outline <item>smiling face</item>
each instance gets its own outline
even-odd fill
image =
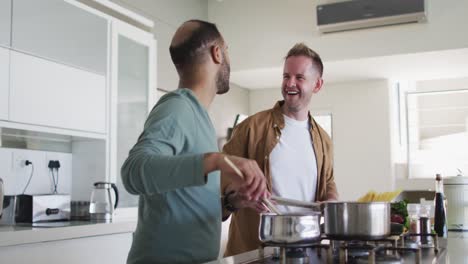
[[[301,117],[307,116],[308,108],[313,93],[317,93],[320,89],[323,82],[317,70],[314,66],[311,58],[304,56],[291,56],[286,59],[283,72],[282,94],[285,102],[284,108],[285,114],[289,116],[290,114],[296,117],[300,116]]]

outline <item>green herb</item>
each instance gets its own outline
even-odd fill
[[[407,207],[408,201],[406,200],[401,201],[392,203],[391,204],[391,215],[397,215],[401,216],[404,220],[404,221],[403,225],[407,228],[409,228],[408,214]]]

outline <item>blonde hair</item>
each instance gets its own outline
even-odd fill
[[[285,58],[285,60],[293,56],[304,56],[310,58],[317,69],[321,77],[323,73],[323,64],[321,59],[319,55],[318,54],[303,43],[297,43],[289,50]]]

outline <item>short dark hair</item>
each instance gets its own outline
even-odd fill
[[[200,20],[190,20],[184,23],[191,22],[195,22],[199,24],[199,27],[192,32],[191,36],[176,46],[171,45],[169,49],[172,60],[177,70],[182,70],[188,66],[192,66],[203,62],[205,52],[210,48],[210,44],[221,40],[222,38],[220,33],[215,24],[208,22]]]
[[[315,65],[321,77],[323,73],[323,64],[321,59],[319,55],[318,54],[303,43],[297,43],[289,50],[286,57],[284,58],[286,59],[292,56],[304,56],[310,58]]]

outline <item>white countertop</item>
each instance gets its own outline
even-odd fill
[[[449,232],[447,242],[447,258],[444,262],[448,264],[468,263],[468,232]]]
[[[131,218],[129,219],[122,219],[108,223],[95,223],[87,221],[73,221],[48,223],[41,227],[33,226],[30,224],[23,224],[11,226],[9,225],[0,225],[0,247],[42,242],[54,241],[68,239],[106,235],[125,233],[130,233],[135,230],[137,221]]]

